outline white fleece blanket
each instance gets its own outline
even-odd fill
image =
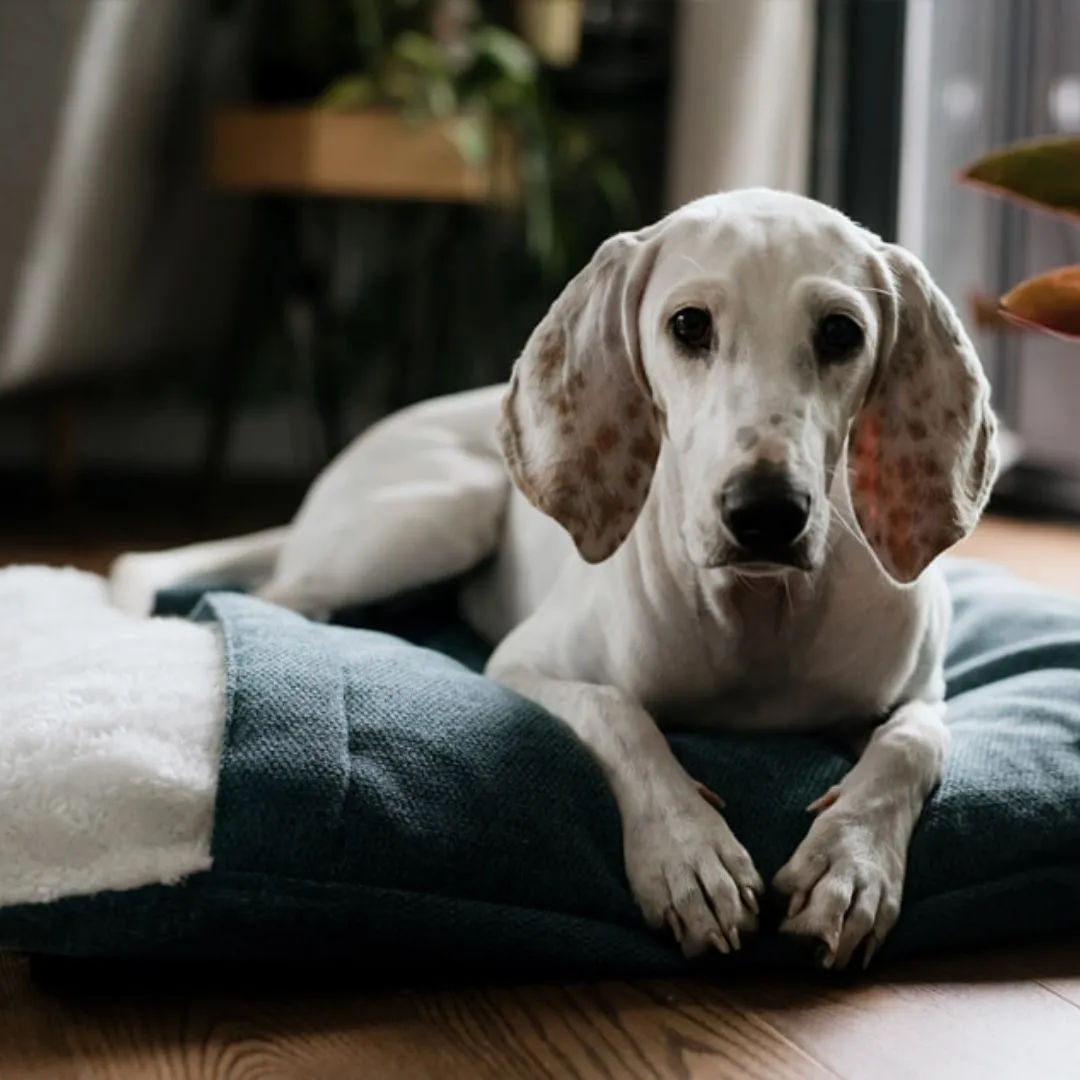
[[[110,606],[104,580],[87,573],[38,567],[0,569],[0,906],[156,883],[171,883],[211,865],[210,845],[225,708],[223,650],[215,627],[176,619],[145,620],[131,617]]]

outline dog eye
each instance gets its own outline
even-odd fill
[[[688,307],[677,311],[671,320],[671,331],[679,342],[693,350],[704,350],[710,346],[712,338],[712,318],[708,311],[698,308]]]
[[[835,361],[845,359],[857,351],[863,343],[863,331],[857,322],[845,315],[832,314],[826,316],[819,322],[815,331],[814,346],[819,358],[826,361]]]

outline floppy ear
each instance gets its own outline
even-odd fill
[[[616,235],[601,246],[590,263],[568,285],[531,336],[515,366],[503,405],[502,448],[515,482],[531,503],[565,527],[585,561],[599,563],[613,554],[629,534],[645,502],[660,449],[661,426],[643,370],[638,325],[639,307],[656,253],[648,232]]]
[[[885,330],[882,349],[866,398],[853,426],[849,446],[852,503],[859,526],[885,571],[899,583],[912,583],[936,557],[972,531],[989,497],[997,472],[996,422],[991,408],[989,387],[975,350],[952,305],[913,255],[898,247],[885,244],[886,259],[896,288],[884,291]]]

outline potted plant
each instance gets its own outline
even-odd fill
[[[532,48],[470,0],[262,0],[257,7],[253,104],[216,111],[210,122],[210,175],[217,186],[245,195],[287,195],[262,202],[261,209],[270,226],[256,231],[276,246],[268,264],[276,286],[289,294],[288,304],[260,302],[260,386],[279,394],[285,382],[317,385],[328,414],[351,392],[377,413],[422,397],[503,378],[508,359],[566,281],[609,233],[638,224],[631,185],[615,161],[605,155],[589,124],[551,107],[545,91],[546,77]],[[211,0],[221,13],[239,12],[238,0]],[[486,9],[513,13],[510,1]],[[331,416],[326,431],[342,426]]]
[[[329,80],[311,100],[218,111],[211,128],[212,177],[220,187],[456,202],[515,197],[517,184],[507,117],[517,118],[530,106],[535,84],[534,60],[528,49],[510,34],[481,20],[471,0],[439,0],[426,6],[404,0],[354,0],[346,11],[352,21],[327,18],[328,6],[285,8],[278,32],[293,32],[299,49],[330,55],[336,35],[346,34],[355,45],[348,71]],[[304,56],[293,64],[314,62]]]
[[[1023,141],[985,155],[960,173],[960,181],[1040,211],[1056,214],[1080,225],[1080,138],[1058,137]],[[977,296],[973,303],[975,322],[985,327],[1031,329],[1074,340],[1080,339],[1080,266],[1066,266],[1041,273],[1017,284],[995,303]]]
[[[294,85],[319,87],[310,100],[218,111],[211,124],[211,176],[219,187],[235,190],[497,204],[521,207],[528,248],[550,276],[557,277],[574,261],[566,242],[573,223],[561,222],[556,191],[571,181],[577,194],[598,191],[617,223],[633,216],[633,199],[619,168],[598,152],[587,130],[546,106],[536,54],[520,37],[486,18],[475,0],[341,0],[312,6],[304,0],[277,0],[276,40],[293,43]],[[562,0],[539,0],[553,9]],[[343,35],[351,46],[340,48]]]

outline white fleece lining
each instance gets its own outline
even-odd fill
[[[14,566],[0,571],[0,906],[176,881],[211,866],[210,846],[225,714],[224,649],[216,626],[177,619],[138,619],[110,607],[105,580],[85,572]]]

